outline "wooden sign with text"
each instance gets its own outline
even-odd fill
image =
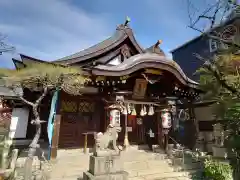
[[[147,84],[147,81],[144,79],[136,79],[133,93],[133,98],[139,99],[144,98],[146,91],[148,82]]]

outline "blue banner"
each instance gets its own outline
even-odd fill
[[[52,140],[53,133],[54,121],[56,113],[57,103],[59,90],[56,90],[53,95],[52,99],[50,112],[48,120],[48,125],[47,130],[49,142],[49,145],[51,148]]]

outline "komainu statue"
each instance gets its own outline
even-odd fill
[[[121,131],[121,127],[120,126],[116,126],[112,124],[109,124],[106,130],[106,132],[102,133],[101,132],[95,135],[95,144],[94,155],[99,156],[113,154],[119,154],[122,149],[121,147],[117,146],[118,133]]]

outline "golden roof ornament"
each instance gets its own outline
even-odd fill
[[[162,45],[162,40],[158,40],[155,45],[155,47],[158,47],[161,43]]]
[[[127,26],[130,21],[130,19],[127,15],[124,25],[125,26]]]

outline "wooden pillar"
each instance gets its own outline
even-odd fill
[[[51,154],[51,159],[56,159],[57,155],[58,146],[59,138],[60,129],[61,115],[56,115],[55,117],[54,124],[53,135],[52,139]]]
[[[104,121],[103,121],[100,123],[104,123],[104,133],[105,131],[106,130],[108,125],[109,125],[109,116],[108,107],[105,103],[104,112]]]
[[[89,133],[84,133],[84,151],[85,155],[87,152],[88,140],[88,136],[87,138],[88,134]]]
[[[191,144],[191,148],[195,147],[197,138],[198,138],[198,134],[199,130],[198,123],[195,117],[194,106],[193,108],[193,103],[191,100],[189,104],[188,103],[189,107],[189,112],[190,120],[192,121],[194,129],[193,127],[191,136],[192,137]]]
[[[168,150],[168,144],[169,136],[167,132],[165,135],[164,133],[164,149],[166,153]]]
[[[191,100],[188,105],[189,115],[191,117],[189,117],[191,121],[193,121],[194,124],[196,129],[196,133],[198,133],[198,122],[196,121],[195,114],[194,110],[193,103]]]
[[[162,124],[160,120],[161,119],[160,112],[157,112],[157,117],[156,115],[157,121],[157,128],[158,126],[157,131],[158,143],[161,147],[162,145]]]

